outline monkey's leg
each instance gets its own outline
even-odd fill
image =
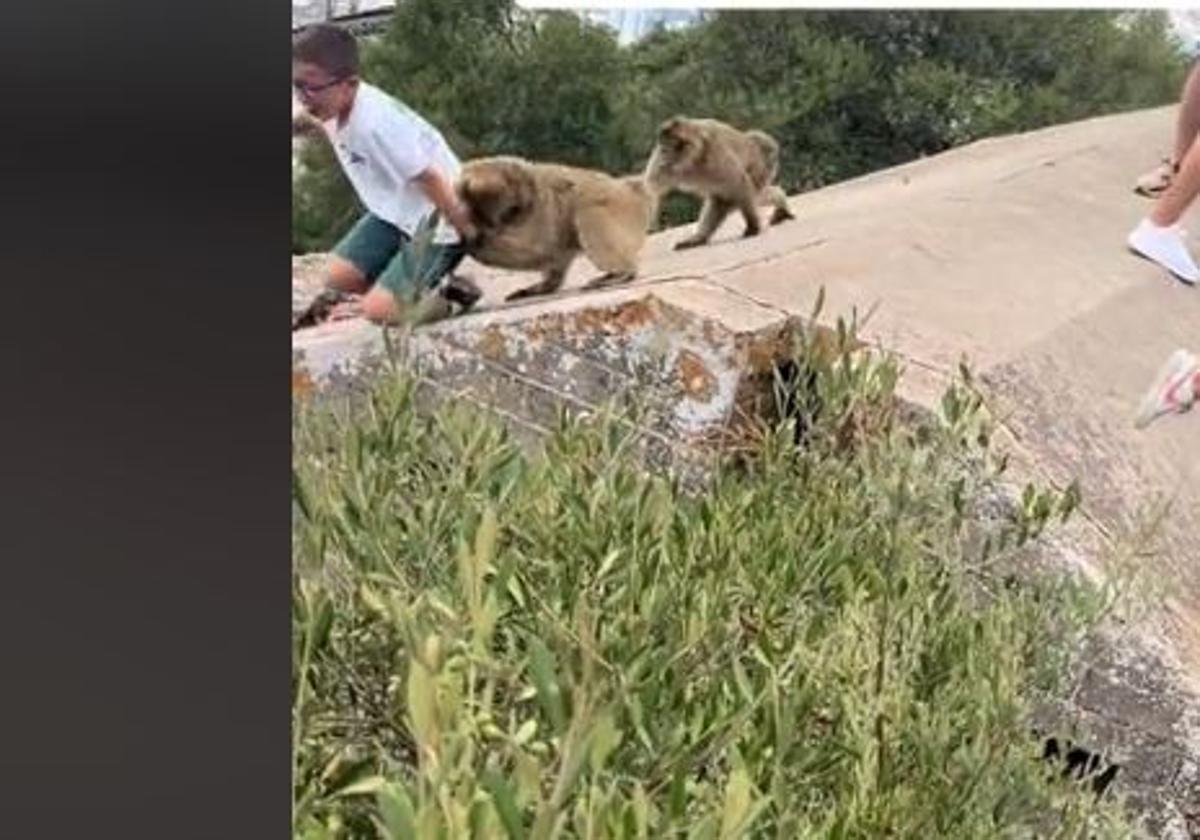
[[[775,208],[769,221],[772,226],[787,220],[796,218],[788,204],[786,194],[778,185],[770,185],[764,191],[764,198]]]
[[[537,284],[514,291],[506,297],[506,301],[514,301],[541,295],[550,294],[559,289],[563,283],[569,263],[565,265],[560,265],[546,270],[543,275],[543,280]]]
[[[592,289],[621,284],[632,281],[636,276],[636,272],[606,272],[585,283],[582,288],[587,289]]]
[[[761,231],[761,223],[758,211],[757,202],[758,193],[750,185],[747,179],[748,190],[744,188],[737,200],[737,206],[744,218],[746,226],[743,232],[743,238],[756,237]]]
[[[678,250],[705,245],[733,208],[733,204],[724,199],[713,196],[709,196],[705,203],[698,223],[696,232],[691,236],[676,243],[674,248]]]
[[[662,197],[656,193],[652,193],[647,201],[647,217],[646,228],[647,232],[656,232],[661,230],[661,215]]]
[[[579,211],[576,220],[576,227],[580,243],[589,260],[604,273],[585,284],[584,288],[594,288],[628,282],[636,276],[638,265],[638,255],[644,242],[646,232],[642,206],[638,204],[626,209],[611,205],[604,208],[590,208]]]

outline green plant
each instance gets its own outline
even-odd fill
[[[1118,803],[1051,779],[1027,732],[1029,704],[1051,689],[1079,635],[1106,606],[1107,595],[1047,573],[978,598],[996,557],[1035,542],[1073,509],[1075,497],[1034,488],[997,527],[987,558],[968,535],[973,501],[1002,466],[990,453],[988,420],[968,375],[948,392],[941,415],[914,426],[896,411],[897,364],[890,357],[855,351],[854,323],[840,325],[831,349],[802,337],[794,361],[805,389],[739,467],[719,467],[703,493],[687,494],[668,476],[642,470],[637,440],[617,417],[565,418],[539,458],[526,457],[501,426],[458,405],[420,414],[412,381],[397,372],[356,407],[298,404],[294,424],[293,715],[296,837],[843,837],[1129,837]]]

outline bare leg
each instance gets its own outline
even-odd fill
[[[1200,282],[1200,266],[1196,265],[1176,225],[1200,192],[1200,141],[1193,141],[1182,162],[1179,172],[1166,190],[1156,201],[1150,213],[1129,235],[1127,243],[1134,252],[1158,264],[1186,283],[1193,284]]]
[[[376,324],[398,324],[404,322],[412,313],[414,307],[406,302],[399,299],[390,291],[377,284],[367,292],[362,301],[362,310],[364,317]]]
[[[329,258],[326,268],[326,280],[328,285],[342,292],[361,294],[365,292],[370,284],[365,275],[352,263],[338,256],[334,255]]]
[[[1181,94],[1180,109],[1176,124],[1176,134],[1172,164],[1180,165],[1200,130],[1200,62],[1195,62],[1188,74]]]
[[[1194,62],[1186,77],[1180,96],[1179,106],[1176,117],[1174,142],[1170,156],[1153,169],[1139,177],[1135,182],[1134,191],[1144,196],[1154,198],[1160,196],[1177,176],[1183,159],[1200,130],[1200,61]]]
[[[1181,161],[1179,171],[1166,191],[1157,199],[1149,216],[1150,221],[1159,226],[1168,226],[1176,224],[1200,192],[1200,144],[1193,141]]]
[[[362,314],[373,323],[382,324],[415,326],[441,320],[453,315],[453,307],[450,301],[436,291],[430,291],[420,295],[414,302],[396,297],[389,289],[376,285],[362,299]]]

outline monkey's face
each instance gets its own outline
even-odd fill
[[[661,158],[666,165],[673,167],[686,163],[696,158],[703,150],[703,140],[699,131],[690,121],[682,117],[672,117],[660,126],[657,143]]]
[[[502,161],[478,161],[465,165],[457,187],[460,199],[470,212],[475,223],[480,229],[481,235],[495,232],[519,222],[531,210],[534,199],[534,186],[528,173],[519,165]]]

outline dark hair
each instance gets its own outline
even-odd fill
[[[321,68],[338,79],[359,74],[359,59],[357,42],[352,34],[336,25],[328,24],[318,24],[303,30],[293,42],[292,57],[294,61],[313,64]]]

